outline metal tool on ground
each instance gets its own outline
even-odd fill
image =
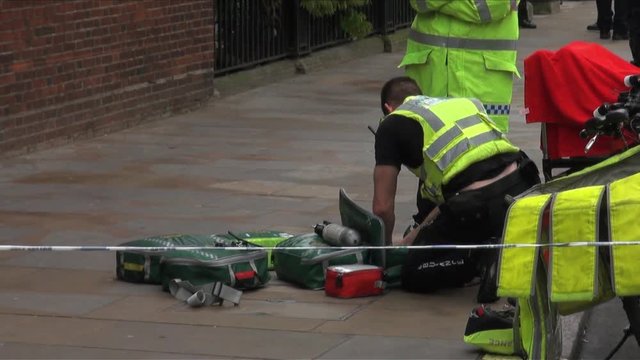
[[[221,282],[214,282],[198,286],[193,285],[188,281],[183,281],[180,279],[172,279],[169,285],[170,294],[181,301],[185,301],[190,307],[196,307],[207,306],[215,304],[222,306],[225,300],[231,302],[238,307],[242,293],[243,292],[226,285]]]

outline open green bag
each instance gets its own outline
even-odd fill
[[[270,232],[245,232],[232,235],[225,234],[217,235],[177,235],[157,236],[128,242],[121,245],[140,247],[140,250],[120,251],[116,252],[116,271],[118,279],[130,282],[138,282],[156,284],[163,284],[163,288],[167,291],[169,281],[175,278],[179,278],[197,285],[215,281],[221,281],[230,286],[243,289],[253,288],[262,286],[269,281],[268,264],[268,252],[252,242],[255,238],[256,243],[264,243],[263,240],[276,241],[282,241],[291,235],[271,230]],[[177,246],[246,247],[251,250],[216,249],[160,251],[147,251],[144,247],[175,247]]]
[[[366,263],[369,251],[355,247],[352,249],[340,249],[332,247],[323,241],[321,237],[314,233],[309,233],[292,237],[283,241],[277,245],[273,252],[274,268],[279,279],[307,288],[317,290],[324,288],[325,280],[325,271],[328,266],[354,264],[362,264]],[[281,247],[317,247],[313,249],[277,249]]]

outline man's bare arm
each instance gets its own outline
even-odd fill
[[[396,167],[391,165],[376,165],[374,169],[374,192],[372,208],[374,214],[378,216],[383,220],[385,227],[385,243],[389,245],[392,243],[392,236],[395,223],[395,199],[397,187],[397,178],[400,170]]]

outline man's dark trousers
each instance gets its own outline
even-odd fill
[[[597,21],[598,26],[601,32],[603,31],[607,32],[613,30],[614,34],[626,34],[628,30],[627,25],[627,20],[629,9],[629,0],[596,0],[598,16]],[[636,2],[639,0],[631,0],[631,4]],[[614,8],[612,11],[612,2]]]
[[[628,20],[629,28],[629,43],[634,62],[636,66],[640,66],[640,0],[631,0],[629,8],[629,16]]]

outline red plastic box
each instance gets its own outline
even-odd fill
[[[379,266],[355,264],[351,265],[331,266],[327,268],[325,279],[325,294],[329,296],[343,298],[350,298],[370,296],[383,294],[385,283],[383,279],[383,269]]]

